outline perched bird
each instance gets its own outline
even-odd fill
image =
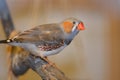
[[[17,46],[21,47],[25,50],[29,51],[32,54],[36,56],[43,57],[47,57],[47,56],[56,54],[63,50],[64,48],[70,44],[73,39],[78,33],[80,30],[84,30],[85,28],[83,22],[74,18],[69,18],[59,23],[45,24],[37,26],[31,29],[25,31],[18,34],[12,38],[5,40],[1,40],[0,43],[5,43],[9,44],[13,46]]]

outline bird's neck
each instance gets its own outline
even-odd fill
[[[78,33],[80,31],[75,31],[70,34],[66,34],[66,38],[65,42],[68,46],[74,38]]]

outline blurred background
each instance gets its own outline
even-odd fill
[[[7,0],[8,6],[10,10],[11,14],[15,27],[17,31],[21,31],[32,28],[33,27],[42,24],[59,22],[69,17],[74,17],[83,21],[86,28],[86,30],[80,32],[75,38],[72,43],[59,54],[58,55],[50,56],[49,59],[56,63],[59,68],[72,80],[120,80],[120,25],[120,0]],[[0,45],[0,80],[7,80],[8,71],[7,62],[6,45]],[[26,74],[20,77],[19,76],[19,80],[40,80],[39,76],[36,73],[31,70],[29,70]],[[3,31],[2,25],[0,22],[0,40],[5,39],[5,35]]]

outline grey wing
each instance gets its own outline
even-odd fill
[[[19,34],[19,36],[18,34],[16,38],[13,39],[17,42],[26,43],[32,43],[38,45],[58,45],[59,43],[63,43],[64,41],[64,34],[63,30],[58,26],[60,25],[54,24],[44,24],[46,25],[41,25],[36,27],[29,30],[24,31],[24,32]]]

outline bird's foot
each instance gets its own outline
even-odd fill
[[[54,64],[56,63],[54,63],[49,60],[48,60],[47,56],[43,56],[42,54],[38,54],[40,55],[38,56],[46,62],[48,63],[44,65],[44,68],[50,67],[50,66],[54,67],[58,69],[58,67]]]
[[[44,56],[44,60],[47,62],[48,62],[49,65],[52,66],[56,67],[55,63],[54,63],[47,59],[49,58],[45,57]]]

